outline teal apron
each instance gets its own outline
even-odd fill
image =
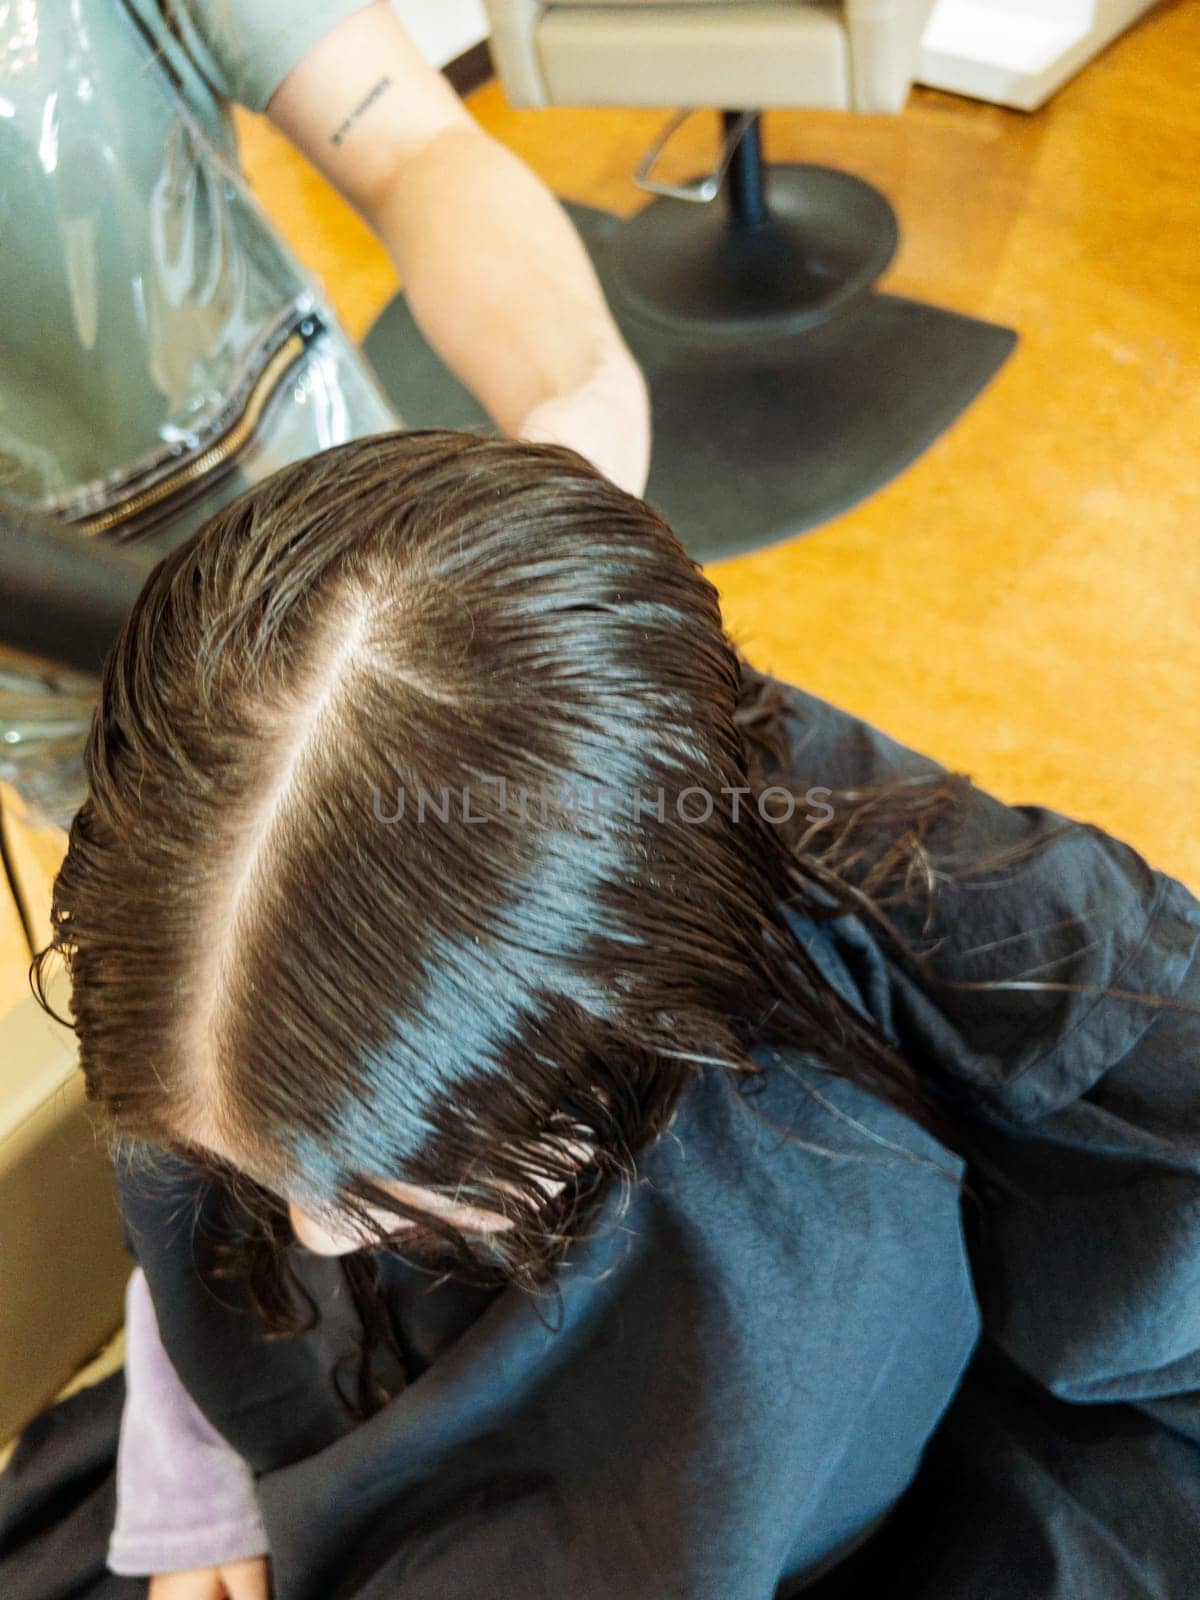
[[[0,21],[0,344],[0,496],[19,508],[51,515],[97,537],[136,543],[153,556],[181,541],[223,504],[282,465],[349,438],[396,428],[401,421],[311,279],[269,224],[241,174],[216,60],[177,7],[170,24],[153,0],[27,0]],[[95,696],[92,683],[0,653],[0,772],[42,816],[65,823],[84,797],[80,753]],[[283,46],[290,25],[316,36],[354,6],[299,4],[241,8],[262,31],[265,14]]]

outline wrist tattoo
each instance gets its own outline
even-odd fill
[[[341,124],[336,128],[331,136],[331,143],[335,146],[340,146],[357,121],[386,91],[391,86],[392,80],[386,75],[376,82],[359,104],[355,107]]]

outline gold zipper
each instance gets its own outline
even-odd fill
[[[238,418],[220,439],[175,472],[117,506],[99,515],[71,524],[74,530],[88,535],[104,533],[161,503],[182,487],[205,475],[227,461],[246,444],[257,427],[268,402],[282,377],[305,350],[307,341],[299,331],[291,334],[268,361],[255,383]]]

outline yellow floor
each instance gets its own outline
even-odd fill
[[[1200,0],[1163,4],[1032,117],[919,89],[900,118],[770,112],[765,120],[767,157],[841,165],[879,184],[898,207],[905,239],[886,287],[1016,327],[1022,343],[996,382],[944,438],[883,493],[804,539],[714,568],[732,630],[754,661],[852,709],[1015,802],[1043,803],[1098,823],[1133,842],[1156,864],[1200,886],[1200,655],[1200,488],[1196,463],[1200,426],[1200,187],[1196,180],[1200,120],[1194,63],[1200,58]],[[347,327],[360,336],[397,285],[387,257],[362,223],[263,121],[245,116],[240,127],[246,166],[275,222],[324,281]],[[663,111],[514,111],[492,83],[469,100],[480,123],[518,152],[560,195],[630,213],[645,200],[629,179]],[[715,119],[700,119],[679,153],[679,171],[694,170],[711,151]],[[15,955],[0,967],[0,1006],[24,985]]]

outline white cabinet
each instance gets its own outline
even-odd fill
[[[490,30],[481,0],[391,0],[393,8],[404,23],[420,48],[432,64],[440,68],[486,38]]]
[[[926,85],[1026,110],[1034,110],[1155,2],[1151,0],[937,0],[923,39],[918,80]]]

